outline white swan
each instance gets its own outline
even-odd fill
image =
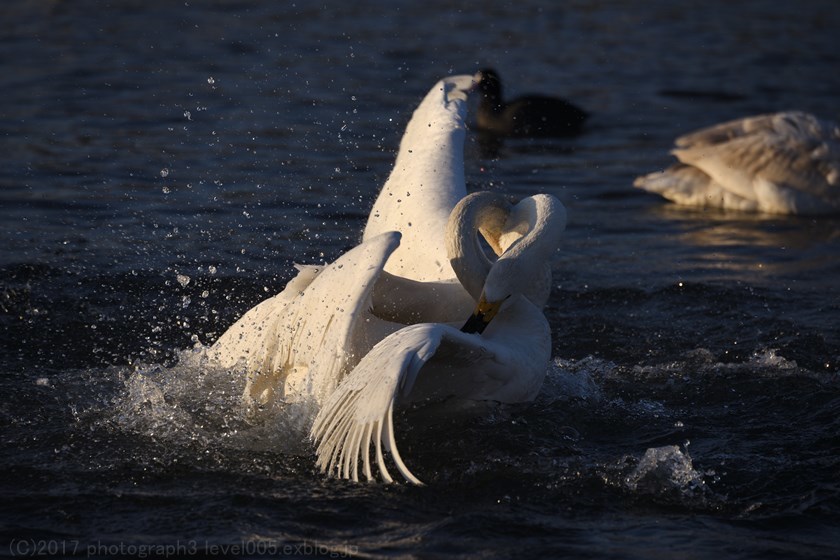
[[[533,399],[541,384],[550,356],[550,331],[541,310],[550,290],[550,253],[555,250],[565,223],[565,210],[554,198],[539,194],[512,207],[498,195],[479,193],[466,198],[463,169],[465,97],[473,82],[469,75],[443,79],[427,95],[409,122],[393,172],[374,206],[362,243],[326,267],[298,266],[299,272],[283,292],[251,309],[209,349],[209,356],[225,367],[244,367],[247,381],[243,397],[248,406],[283,401],[307,400],[334,403],[320,417],[336,419],[342,415],[379,414],[370,426],[388,429],[387,445],[404,477],[418,483],[399,458],[390,421],[394,401],[449,395],[510,402]],[[321,464],[325,449],[342,447],[348,442],[339,438],[342,428],[358,435],[364,426],[320,422],[329,432],[312,431],[314,437],[329,433],[318,449]],[[476,313],[462,330],[484,334],[471,334],[441,323],[468,315],[478,301]],[[475,233],[480,230],[491,250],[502,257],[491,266]],[[393,366],[400,357],[414,361],[416,368],[405,371]],[[391,479],[383,462],[380,467],[383,478]],[[335,395],[350,395],[352,404]],[[380,457],[382,439],[375,440]],[[388,387],[402,388],[399,395]]]
[[[663,171],[638,177],[633,186],[656,193],[678,204],[780,214],[818,215],[840,212],[840,126],[803,112],[792,111],[763,115],[730,121],[697,131],[678,138],[673,153],[681,162]]]
[[[551,355],[550,327],[541,311],[550,291],[550,262],[566,224],[565,208],[553,197],[537,194],[510,208],[498,194],[475,193],[463,199],[453,211],[446,229],[450,260],[462,283],[478,302],[475,313],[461,330],[452,325],[423,323],[401,328],[374,346],[323,404],[310,433],[317,443],[318,466],[327,474],[358,480],[360,463],[365,478],[373,480],[369,448],[373,443],[379,472],[386,481],[392,480],[384,461],[382,445],[389,451],[396,466],[405,479],[416,484],[422,483],[403,463],[395,442],[392,416],[395,404],[454,396],[467,399],[518,402],[532,400],[540,389]],[[479,247],[478,230],[501,256],[491,265]]]
[[[435,281],[454,278],[454,273],[446,257],[445,230],[450,213],[458,201],[467,195],[464,173],[464,147],[466,132],[466,99],[474,84],[471,75],[449,76],[436,84],[419,104],[406,128],[394,166],[370,212],[363,236],[364,241],[387,231],[399,231],[402,235],[402,243],[386,266],[386,272],[416,281]]]
[[[468,75],[457,75],[444,78],[430,90],[415,110],[402,138],[393,169],[372,207],[363,235],[363,241],[389,231],[397,231],[403,234],[400,245],[389,259],[373,293],[374,311],[378,316],[406,324],[424,321],[456,321],[472,309],[474,302],[458,281],[447,257],[445,231],[450,212],[467,193],[464,175],[464,147],[466,132],[467,95],[474,90],[474,78]]]
[[[326,267],[298,266],[299,274],[287,284],[284,291],[249,310],[214,343],[208,354],[224,368],[242,367],[247,379],[243,399],[249,407],[268,404],[279,398],[290,400],[313,397],[318,403],[377,341],[403,325],[420,321],[447,321],[465,317],[475,303],[457,280],[446,256],[444,232],[451,208],[466,194],[463,155],[467,93],[472,87],[472,76],[464,75],[444,78],[431,89],[415,111],[403,137],[395,165],[372,210],[362,244]]]

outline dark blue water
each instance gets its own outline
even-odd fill
[[[755,558],[836,558],[840,552],[840,227],[838,220],[680,210],[631,187],[634,176],[667,166],[672,138],[700,126],[765,111],[801,109],[832,119],[840,118],[840,12],[834,2],[652,2],[630,8],[622,2],[491,2],[479,9],[439,2],[321,4],[252,2],[10,2],[0,23],[0,245],[0,497],[1,554],[275,557],[281,555],[392,557]],[[244,419],[236,401],[244,381],[203,364],[195,348],[210,343],[250,306],[282,289],[297,263],[329,262],[357,242],[373,199],[389,172],[404,125],[421,97],[440,77],[497,67],[511,95],[538,92],[565,96],[594,114],[583,137],[556,141],[509,141],[490,154],[469,135],[466,168],[469,187],[525,195],[548,191],[565,202],[571,223],[554,267],[555,289],[547,313],[553,332],[555,361],[534,404],[483,407],[479,414],[431,419],[421,410],[404,411],[397,421],[402,455],[428,487],[357,484],[321,478],[305,435],[308,415],[286,410],[256,424]]]

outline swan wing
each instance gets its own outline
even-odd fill
[[[779,213],[822,213],[840,209],[840,128],[806,113],[798,112],[786,112],[742,119],[721,124],[680,137],[676,140],[677,148],[673,152],[681,162],[694,166],[708,174],[718,185],[743,198],[755,201],[760,210]]]
[[[446,256],[444,234],[450,211],[466,193],[464,173],[464,144],[466,132],[467,92],[472,87],[472,76],[449,76],[435,84],[420,103],[407,125],[393,169],[370,213],[363,240],[387,231],[400,231],[403,235],[401,244],[386,267],[387,272],[414,280],[425,281],[455,278]]]
[[[389,452],[400,474],[410,483],[423,484],[404,464],[397,448],[393,423],[393,413],[395,404],[450,397],[507,402],[521,402],[534,399],[541,386],[550,357],[550,331],[544,315],[521,295],[517,302],[502,311],[483,335],[467,334],[449,325],[428,323],[408,326],[383,339],[357,365],[325,402],[314,423],[310,434],[317,443],[317,463],[322,471],[343,478],[358,480],[360,466],[365,479],[374,480],[369,447],[374,446],[376,463],[381,477],[389,483],[393,480],[385,463],[383,449]]]
[[[289,281],[282,292],[261,302],[249,310],[220,336],[209,350],[209,355],[223,367],[230,368],[242,363],[247,370],[257,370],[261,369],[267,356],[274,351],[267,347],[271,325],[283,316],[287,306],[294,302],[312,282],[323,267],[295,264],[298,274]]]
[[[387,259],[399,244],[400,233],[390,232],[371,239],[350,250],[315,275],[308,284],[292,281],[285,291],[250,310],[220,338],[211,350],[211,355],[222,359],[223,364],[244,363],[247,377],[245,399],[248,404],[266,404],[281,388],[286,397],[303,394],[320,399],[332,390],[346,369],[359,358],[360,348],[380,333],[366,333],[373,286]]]

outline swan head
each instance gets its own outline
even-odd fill
[[[500,78],[496,71],[490,68],[480,69],[474,76],[473,80],[475,84],[475,88],[481,93],[482,100],[495,107],[501,108],[502,98],[502,86]]]
[[[511,204],[497,193],[480,192],[469,195],[460,201],[451,214],[447,237],[450,243],[450,261],[460,281],[478,302],[475,311],[462,329],[466,332],[482,332],[507,301],[523,296],[540,308],[546,303],[551,289],[551,257],[559,245],[566,223],[566,211],[561,202],[551,195],[540,194],[522,199],[518,204]],[[479,233],[499,257],[493,263],[485,256],[478,239]]]

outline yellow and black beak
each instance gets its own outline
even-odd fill
[[[497,314],[504,300],[496,302],[488,302],[482,293],[481,298],[474,312],[461,329],[462,332],[469,333],[476,333],[481,334],[490,322]]]

